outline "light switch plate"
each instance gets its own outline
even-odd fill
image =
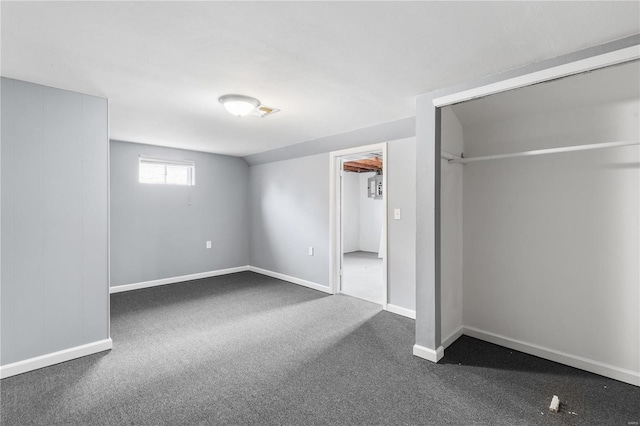
[[[308,254],[309,256],[313,256],[314,254],[314,248],[311,246],[309,246],[308,250]]]
[[[212,247],[212,242],[210,241],[206,241],[206,247],[207,249],[211,249]]]
[[[394,219],[397,220],[401,220],[401,210],[399,209],[394,209]]]

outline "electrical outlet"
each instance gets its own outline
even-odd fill
[[[207,249],[211,249],[212,247],[212,242],[210,241],[206,241],[206,247]]]

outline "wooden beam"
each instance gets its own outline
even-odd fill
[[[378,158],[373,158],[371,159],[365,159],[346,162],[344,164],[344,170],[360,173],[365,172],[376,172],[382,170],[382,160]]]
[[[346,171],[360,173],[361,171],[362,170],[356,167],[350,166],[346,164],[344,166],[344,170]]]
[[[382,160],[379,158],[373,158],[369,159],[365,159],[357,160],[355,162],[362,164],[365,164],[373,166],[377,166],[378,168],[382,168]]]
[[[351,165],[345,165],[344,168],[345,171],[358,172],[356,173],[374,172],[378,170],[370,167],[371,166],[363,167]]]

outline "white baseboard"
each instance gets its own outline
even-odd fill
[[[436,363],[444,356],[444,349],[441,345],[435,350],[424,347],[417,344],[413,346],[413,355],[430,361]]]
[[[192,274],[155,280],[129,284],[121,285],[110,287],[110,293],[115,293],[151,287],[182,282],[205,278],[230,274],[249,270],[249,266],[242,266],[238,267],[230,268],[219,270]]]
[[[412,310],[395,305],[391,304],[387,304],[385,310],[389,311],[389,312],[409,318],[416,320],[416,315],[415,310]]]
[[[624,369],[597,361],[559,351],[514,339],[468,326],[464,326],[463,334],[485,341],[516,350],[573,367],[614,379],[634,385],[640,386],[640,372]]]
[[[442,340],[442,346],[445,350],[448,347],[464,334],[464,327],[460,326],[452,333],[448,336]]]
[[[252,266],[249,266],[247,270],[289,282],[307,287],[312,289],[331,294],[331,289],[327,286],[322,285],[301,279],[283,274],[275,272]]]
[[[1,366],[0,367],[0,379],[2,379],[45,367],[96,353],[111,349],[113,345],[111,338],[83,345],[70,348],[56,352],[32,358]]]

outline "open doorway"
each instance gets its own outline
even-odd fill
[[[340,151],[331,153],[332,199],[331,215],[332,223],[332,291],[355,297],[379,304],[385,309],[387,304],[387,215],[385,162],[386,158],[386,144],[378,144]]]

